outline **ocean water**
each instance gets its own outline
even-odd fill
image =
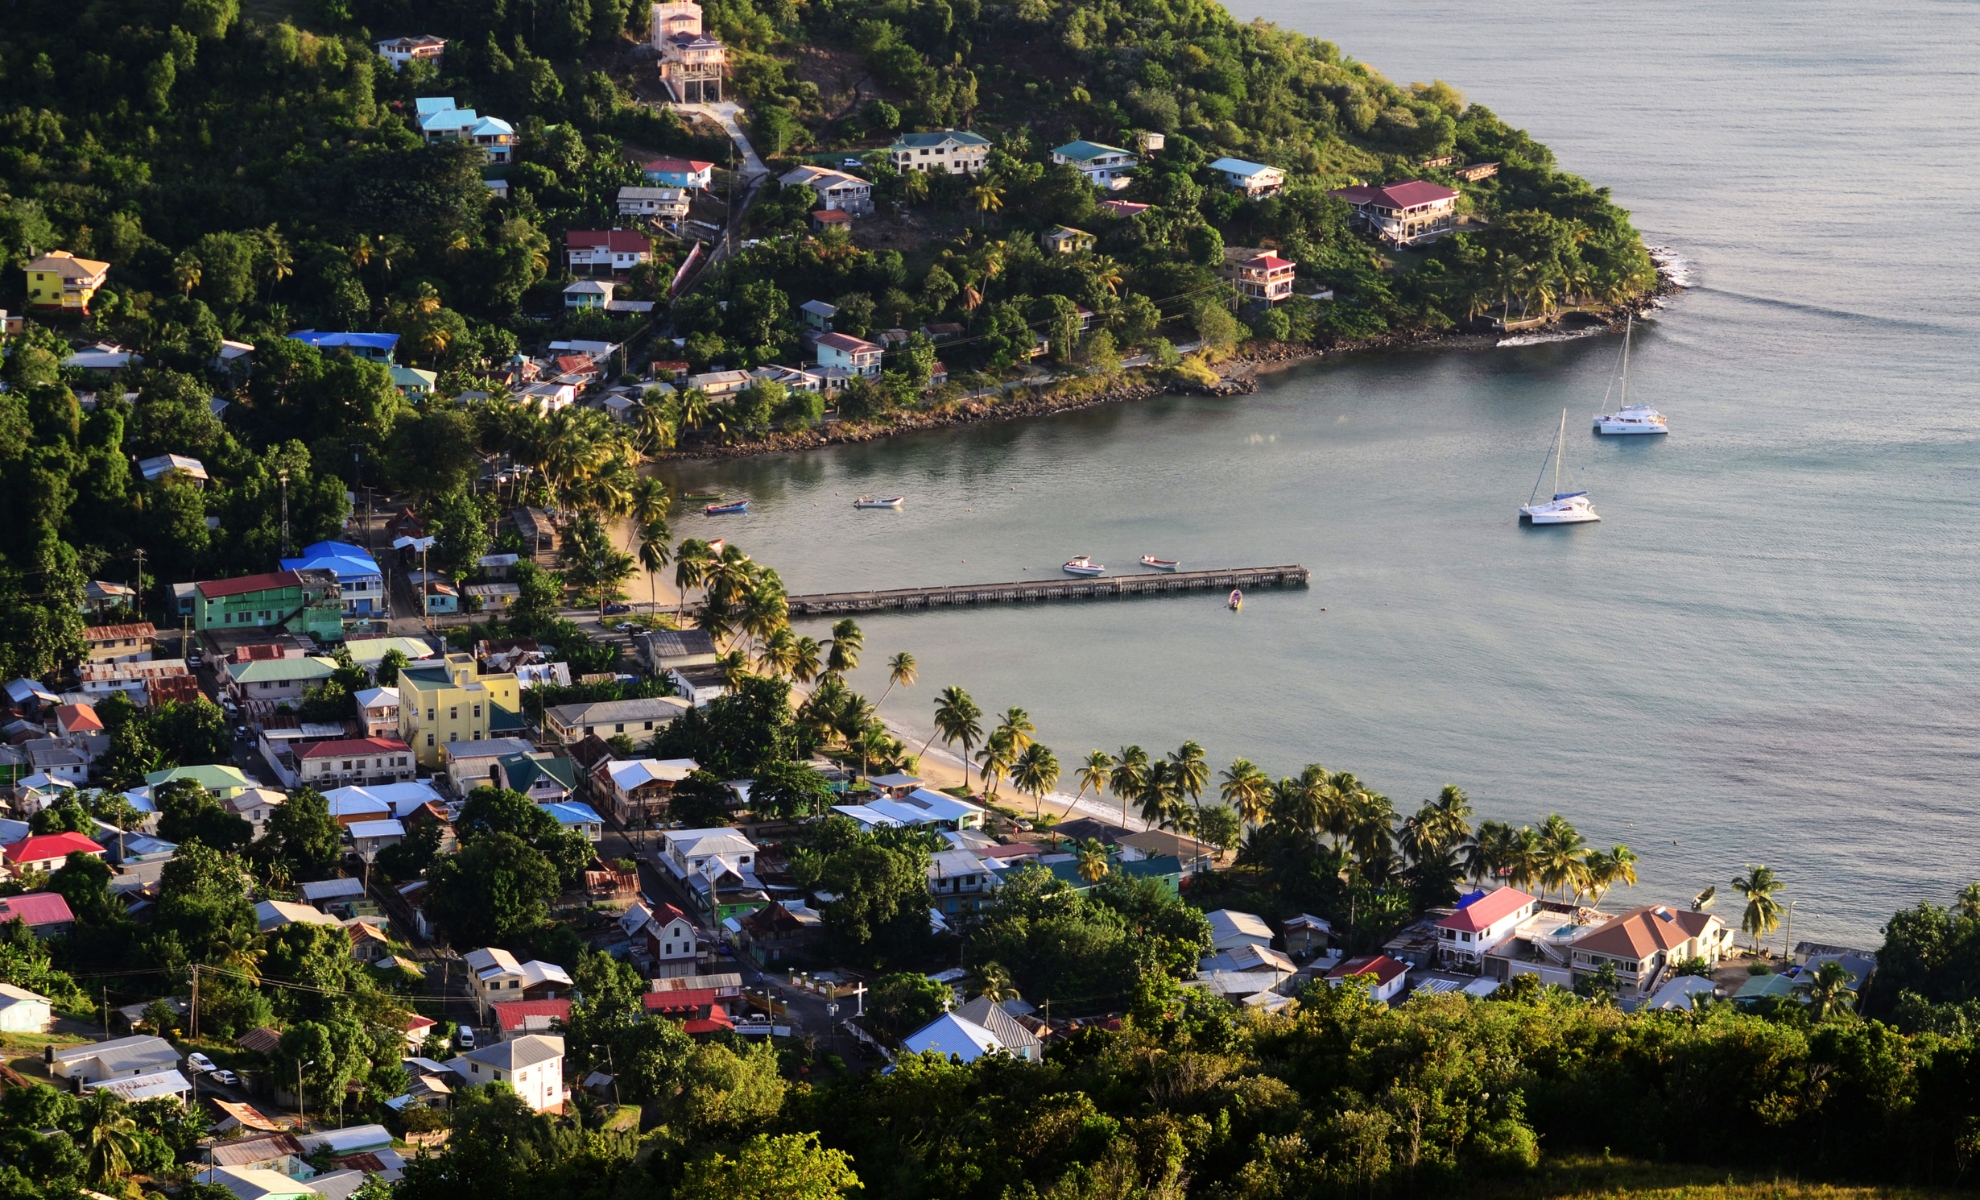
[[[1400,81],[1444,78],[1556,149],[1563,166],[1611,188],[1648,237],[1686,256],[1697,285],[1636,330],[1630,393],[1671,415],[1668,439],[1596,439],[1588,431],[1615,371],[1617,337],[1475,352],[1346,356],[1265,379],[1257,395],[1228,401],[1180,397],[775,458],[680,466],[674,482],[750,496],[748,517],[679,520],[681,535],[731,537],[803,592],[1052,576],[1077,552],[1122,570],[1146,552],[1200,566],[1302,562],[1314,572],[1309,590],[1254,593],[1236,615],[1215,595],[865,617],[869,665],[902,648],[920,659],[921,682],[886,699],[887,717],[925,731],[934,691],[956,683],[991,711],[1023,705],[1069,771],[1089,748],[1201,742],[1218,766],[1241,754],[1282,775],[1312,761],[1355,772],[1406,812],[1448,782],[1464,786],[1480,816],[1529,823],[1560,811],[1596,845],[1627,842],[1642,856],[1639,887],[1615,900],[1680,902],[1761,862],[1786,876],[1795,937],[1873,944],[1888,913],[1980,878],[1974,783],[1980,759],[1980,238],[1972,148],[1980,143],[1980,6],[1908,0],[1869,9],[1825,0],[1793,6],[1423,3],[1403,10],[1254,0],[1233,7],[1327,39]],[[1591,491],[1600,525],[1536,531],[1516,524],[1565,407],[1567,483]],[[909,497],[904,512],[853,512],[862,492]],[[887,685],[871,664],[853,682],[875,698]]]

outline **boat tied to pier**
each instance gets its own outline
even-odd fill
[[[1166,560],[1150,555],[1144,555],[1139,560],[1141,564],[1155,570],[1167,572],[1175,572],[1180,566],[1180,562],[1176,560]]]
[[[1089,555],[1078,555],[1063,565],[1064,573],[1080,576],[1099,576],[1107,569],[1103,565],[1093,563]]]

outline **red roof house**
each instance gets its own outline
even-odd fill
[[[62,734],[67,735],[102,732],[105,727],[92,706],[88,704],[61,705],[56,711],[57,727]]]
[[[64,897],[55,892],[36,892],[0,899],[0,926],[18,918],[38,937],[46,938],[63,935],[72,928],[75,918]]]
[[[1476,966],[1483,955],[1504,942],[1522,922],[1532,916],[1537,909],[1534,897],[1516,888],[1503,887],[1461,904],[1457,911],[1437,922],[1440,958],[1446,963]]]
[[[1408,969],[1407,965],[1385,954],[1350,958],[1328,971],[1325,977],[1331,984],[1338,985],[1347,981],[1367,978],[1371,984],[1372,999],[1387,1002],[1402,991]]]
[[[56,834],[31,836],[0,848],[0,854],[8,865],[18,872],[33,871],[52,871],[63,866],[69,854],[75,852],[96,855],[103,854],[103,847],[86,836],[71,832]]]
[[[410,753],[410,747],[405,743],[396,739],[374,738],[364,738],[319,742],[302,751],[298,756],[301,760],[336,757]]]
[[[210,600],[259,592],[303,586],[301,578],[294,571],[281,571],[225,579],[200,581],[195,585],[200,595]]]
[[[497,1002],[491,1006],[497,1026],[504,1040],[532,1033],[546,1033],[551,1031],[553,1021],[568,1021],[572,1000],[564,998]]]

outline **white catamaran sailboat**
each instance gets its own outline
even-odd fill
[[[1562,453],[1564,449],[1565,421],[1567,412],[1564,408],[1556,446],[1549,451],[1555,466],[1555,485],[1552,500],[1534,503],[1531,495],[1528,504],[1520,508],[1521,519],[1535,525],[1550,525],[1596,522],[1601,519],[1592,509],[1586,492],[1563,493],[1559,490]],[[1544,478],[1547,461],[1544,457],[1540,478]],[[1533,496],[1537,496],[1540,479],[1536,479]]]
[[[1620,382],[1620,406],[1617,411],[1606,415],[1598,414],[1593,417],[1593,430],[1601,435],[1665,434],[1669,433],[1668,418],[1649,405],[1627,403],[1627,379],[1630,344],[1633,327],[1633,313],[1627,324],[1619,374],[1611,383],[1612,389]]]

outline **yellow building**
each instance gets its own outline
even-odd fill
[[[518,736],[525,727],[520,715],[519,684],[514,673],[480,674],[474,657],[466,654],[448,654],[441,662],[415,664],[399,669],[399,737],[414,749],[421,767],[434,768],[441,766],[441,747],[450,743],[482,741],[490,737]]]
[[[68,251],[50,251],[26,266],[28,304],[33,309],[73,311],[87,315],[90,299],[106,282],[109,263],[77,258]]]

